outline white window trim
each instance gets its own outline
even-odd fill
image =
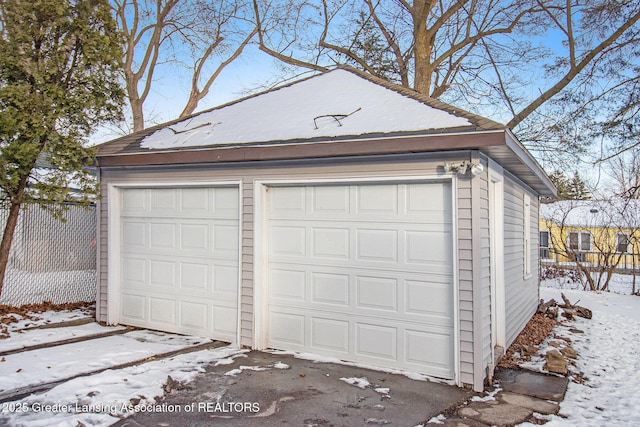
[[[567,247],[570,251],[583,252],[589,252],[593,251],[593,235],[590,231],[578,230],[573,231],[569,231],[567,234]],[[578,245],[577,249],[572,249],[570,239],[571,234],[578,234]],[[583,239],[583,233],[589,235],[589,249],[582,249]]]
[[[539,247],[541,248],[545,248],[550,249],[551,247],[551,235],[550,230],[546,229],[541,229],[543,230],[539,230],[539,233],[547,233],[547,246],[542,246],[542,239],[540,239]]]
[[[616,243],[615,241],[616,247],[616,253],[629,253],[629,246],[631,245],[630,238],[630,233],[622,232],[617,232],[616,235]],[[619,251],[620,240],[620,236],[625,236],[626,248],[627,249],[623,252]]]

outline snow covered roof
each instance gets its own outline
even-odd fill
[[[545,219],[549,220],[556,224],[563,224],[566,226],[591,228],[608,227],[636,228],[640,227],[640,200],[616,199],[612,200],[564,200],[551,203],[544,203],[540,205],[540,216]]]
[[[306,139],[400,133],[440,129],[468,127],[474,125],[468,119],[434,107],[364,79],[344,69],[336,69],[329,72],[238,102],[208,111],[162,128],[143,138],[141,148],[156,149],[202,146],[212,146]]]
[[[350,139],[371,136],[451,132],[484,129],[506,129],[503,125],[366,74],[349,67],[342,67],[283,86],[231,102],[193,115],[187,118],[175,120],[101,145],[99,150],[104,154],[125,148],[127,152],[153,150],[176,150],[188,148],[219,147],[336,139]]]
[[[99,146],[97,155],[100,167],[121,166],[242,162],[345,157],[464,150],[481,150],[543,195],[556,194],[551,181],[533,158],[504,125],[420,94],[410,89],[393,84],[350,67],[342,66],[335,69],[198,113],[119,138]]]

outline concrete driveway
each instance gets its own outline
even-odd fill
[[[253,351],[235,359],[234,364],[210,367],[193,382],[181,389],[180,385],[173,385],[173,389],[158,406],[156,412],[138,413],[114,425],[117,426],[271,426],[369,426],[373,425],[416,426],[468,399],[474,393],[454,386],[410,379],[405,376],[337,364],[313,362],[288,356]]]

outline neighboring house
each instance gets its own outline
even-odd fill
[[[348,68],[340,68],[106,143],[100,147],[98,155],[101,184],[97,316],[99,320],[211,337],[257,349],[272,348],[312,353],[367,364],[422,373],[481,390],[494,365],[494,360],[515,338],[536,310],[538,299],[538,196],[553,196],[555,189],[547,176],[507,127]]]
[[[564,262],[579,262],[587,265],[598,266],[616,265],[621,268],[630,269],[640,269],[640,200],[616,199],[614,200],[566,200],[541,204],[540,213],[540,257],[543,261]]]

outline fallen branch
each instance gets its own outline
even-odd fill
[[[538,306],[537,313],[542,314],[546,314],[550,307],[554,307],[557,303],[554,299],[552,299],[545,303],[543,298],[542,300],[541,298],[539,305]]]
[[[558,305],[565,309],[563,315],[570,319],[575,315],[588,319],[592,319],[592,312],[590,309],[580,306],[571,303],[569,299],[562,293],[561,296],[564,302],[564,305]]]

